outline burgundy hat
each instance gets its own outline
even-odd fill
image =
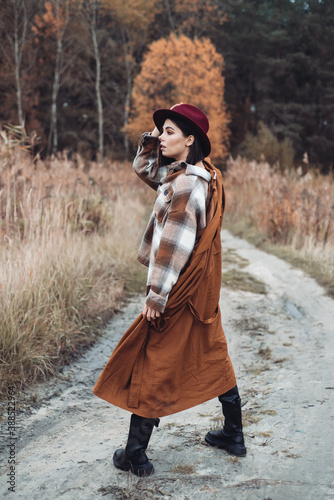
[[[182,119],[186,123],[190,124],[196,133],[201,143],[204,155],[209,156],[211,149],[211,145],[207,133],[209,129],[209,123],[207,118],[203,111],[193,105],[185,104],[180,104],[171,109],[159,109],[154,112],[153,119],[158,129],[161,130],[166,119],[168,118],[173,119],[173,117]]]

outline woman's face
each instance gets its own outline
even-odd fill
[[[189,151],[191,145],[194,141],[194,136],[191,135],[186,138],[180,128],[176,126],[176,124],[167,118],[163,126],[163,132],[159,137],[160,143],[160,147],[162,155],[166,157],[175,159],[177,161],[186,161]]]

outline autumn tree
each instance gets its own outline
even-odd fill
[[[1,7],[0,30],[3,34],[3,39],[0,43],[0,51],[6,64],[6,70],[8,80],[14,85],[16,96],[16,102],[18,122],[21,127],[24,128],[25,120],[23,107],[24,95],[24,86],[23,65],[26,72],[29,65],[27,49],[29,34],[29,29],[31,21],[31,13],[33,9],[26,0],[10,0],[5,7],[3,0],[0,3]]]
[[[133,142],[137,142],[141,132],[152,130],[152,112],[156,109],[169,107],[178,102],[190,103],[199,107],[207,114],[210,124],[209,136],[212,144],[212,156],[217,160],[221,160],[228,152],[229,131],[227,126],[228,120],[224,98],[224,78],[222,74],[224,64],[222,56],[217,53],[212,43],[207,39],[197,39],[193,41],[184,35],[178,37],[173,34],[168,38],[159,40],[151,44],[142,65],[141,73],[136,77],[132,94],[133,103],[132,116],[127,129],[129,136]]]
[[[45,13],[41,16],[36,16],[35,21],[35,25],[33,29],[34,33],[42,39],[46,37],[52,37],[55,41],[54,53],[49,55],[54,57],[54,65],[53,80],[51,102],[50,125],[48,141],[48,152],[54,155],[57,153],[58,147],[57,109],[57,100],[59,91],[61,84],[61,79],[62,75],[70,63],[64,64],[64,36],[69,20],[69,12],[70,0],[51,0],[45,3]]]
[[[126,90],[124,100],[124,111],[123,130],[127,129],[130,111],[130,102],[134,77],[138,65],[137,61],[140,57],[141,52],[145,49],[148,30],[155,14],[154,7],[157,0],[103,0],[104,4],[117,19],[118,28],[121,38],[121,43],[123,51],[123,60],[126,76]],[[124,146],[127,157],[129,153],[128,137],[124,133]]]
[[[98,114],[98,122],[99,152],[100,160],[103,161],[104,151],[104,128],[103,105],[101,90],[101,53],[99,41],[99,37],[98,20],[101,8],[101,3],[97,0],[88,0],[84,2],[82,7],[85,21],[86,21],[90,35],[93,47],[93,51],[95,63],[95,85],[96,99]]]

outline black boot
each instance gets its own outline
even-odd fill
[[[206,434],[205,440],[209,445],[224,449],[236,456],[246,456],[246,449],[243,436],[242,427],[241,398],[240,398],[237,386],[236,386],[218,398],[222,405],[222,410],[225,417],[224,427],[219,431],[211,431]]]
[[[132,414],[131,416],[128,440],[125,449],[119,449],[114,453],[113,460],[115,466],[120,469],[126,471],[131,469],[132,473],[140,477],[152,475],[154,471],[153,464],[148,459],[145,452],[147,448],[154,426],[158,427],[160,419],[151,419]]]

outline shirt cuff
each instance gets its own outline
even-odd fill
[[[156,293],[150,287],[150,290],[146,298],[145,302],[147,306],[161,313],[163,313],[165,309],[168,297],[168,294],[166,297],[162,297],[162,296]]]
[[[151,146],[152,149],[155,149],[159,141],[158,137],[153,136],[149,133],[147,132],[143,134],[142,135],[140,141],[140,146],[144,147]]]

